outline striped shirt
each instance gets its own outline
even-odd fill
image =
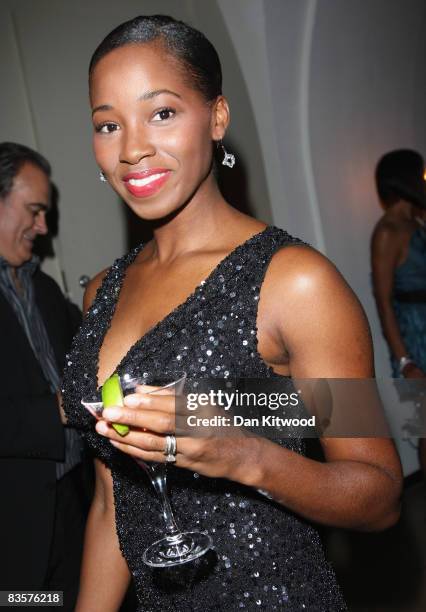
[[[54,353],[47,332],[46,328],[36,303],[32,278],[39,265],[39,259],[34,255],[30,261],[15,269],[21,291],[18,291],[12,268],[6,260],[0,256],[0,290],[12,308],[25,333],[36,358],[39,363],[45,378],[49,385],[52,393],[56,393],[60,388],[60,376]],[[82,460],[82,447],[79,435],[72,428],[64,427],[65,439],[65,461],[56,463],[56,475],[58,480]]]

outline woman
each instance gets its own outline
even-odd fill
[[[420,154],[411,150],[395,150],[384,155],[377,164],[376,173],[376,182],[379,199],[385,212],[376,225],[372,238],[372,275],[375,298],[384,336],[390,350],[392,373],[395,378],[424,378],[426,374],[426,230],[425,226],[426,198],[424,175],[424,161]],[[419,447],[420,460],[424,474],[426,475],[426,448],[425,439],[421,437]]]
[[[80,427],[101,460],[97,460],[97,487],[87,529],[78,612],[117,611],[132,574],[142,610],[341,610],[346,609],[331,567],[326,563],[317,533],[309,521],[367,530],[384,529],[398,520],[401,479],[399,460],[390,440],[322,439],[326,464],[304,458],[302,440],[288,439],[276,444],[260,438],[226,439],[178,438],[175,468],[169,470],[174,509],[183,528],[207,529],[213,535],[216,551],[195,569],[183,565],[179,576],[149,570],[141,561],[143,550],[164,532],[154,493],[132,457],[164,462],[165,436],[171,432],[172,398],[135,395],[118,414],[104,412],[105,418],[96,424],[80,409],[80,400],[114,372],[150,373],[165,367],[186,371],[189,379],[234,377],[273,378],[278,376],[355,378],[372,376],[372,353],[369,331],[362,309],[347,284],[328,260],[287,233],[239,213],[222,198],[213,175],[213,152],[223,139],[229,120],[229,107],[221,92],[221,67],[215,50],[201,33],[167,16],[139,17],[118,27],[97,47],[90,66],[90,90],[94,127],[94,146],[97,162],[109,183],[137,215],[153,224],[154,240],[120,260],[92,281],[85,295],[86,319],[70,355],[64,385],[66,409],[70,422]],[[130,423],[131,431],[124,439],[114,433],[112,421]]]

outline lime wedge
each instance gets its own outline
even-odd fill
[[[123,406],[123,394],[120,382],[119,374],[115,373],[105,381],[102,387],[102,397],[103,407],[105,408],[113,406]],[[129,427],[126,425],[114,423],[111,425],[120,436],[126,436],[129,432]]]

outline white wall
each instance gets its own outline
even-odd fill
[[[397,147],[411,147],[426,153],[424,105],[422,115],[417,116],[419,99],[425,100],[425,77],[421,69],[425,60],[424,28],[426,21],[426,3],[422,0],[412,0],[408,3],[397,0],[371,0],[367,2],[333,1],[318,2],[312,39],[309,108],[311,155],[327,255],[339,266],[361,299],[370,319],[376,339],[378,375],[389,375],[389,367],[383,351],[370,284],[369,242],[372,228],[381,214],[373,182],[374,165],[384,152]]]

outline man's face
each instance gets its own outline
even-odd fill
[[[14,178],[12,190],[6,197],[0,200],[0,254],[12,267],[19,267],[32,258],[33,243],[37,235],[48,233],[45,216],[49,207],[50,193],[50,181],[44,172],[32,163],[25,163]]]

